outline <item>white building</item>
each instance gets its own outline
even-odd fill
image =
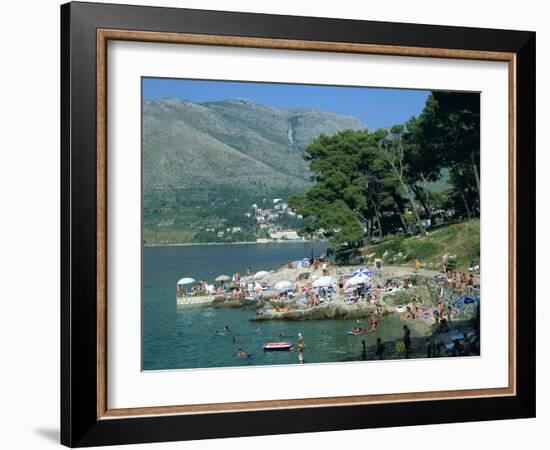
[[[297,232],[293,230],[287,230],[283,231],[277,231],[270,233],[270,237],[273,239],[278,240],[297,240],[301,239]]]

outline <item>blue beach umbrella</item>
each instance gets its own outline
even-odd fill
[[[479,302],[480,298],[476,296],[465,296],[456,300],[452,305],[456,308],[462,308],[469,304],[473,304]]]
[[[359,276],[372,277],[372,272],[366,268],[362,268],[355,270],[353,273],[354,276]]]

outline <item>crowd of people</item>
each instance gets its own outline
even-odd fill
[[[446,276],[444,279],[444,287],[451,290],[455,294],[459,294],[472,295],[473,291],[477,286],[475,277],[473,273],[469,273],[467,276],[465,272],[458,272],[450,270],[446,272]]]
[[[329,276],[331,269],[327,260],[323,258],[311,258],[300,262],[301,267],[310,269],[299,274],[294,281],[290,282],[287,289],[275,289],[275,286],[251,277],[251,269],[247,269],[247,277],[243,280],[238,272],[215,286],[210,286],[203,279],[191,287],[191,295],[216,294],[231,294],[231,298],[236,299],[252,296],[260,301],[266,292],[274,311],[285,312],[299,308],[313,308],[329,302],[336,296],[343,298],[345,304],[358,306],[365,304],[377,306],[367,318],[368,325],[365,329],[355,326],[350,332],[355,335],[376,331],[386,305],[382,300],[382,296],[402,290],[414,289],[417,279],[414,274],[410,277],[390,276],[384,279],[375,276],[372,284],[368,282],[349,285],[348,277],[342,274],[335,279],[333,285],[314,288],[314,281],[321,276]],[[451,326],[454,318],[453,300],[462,295],[478,295],[479,279],[479,266],[472,262],[469,267],[469,273],[456,271],[448,261],[444,259],[443,264],[444,272],[436,277],[436,294],[437,307],[427,307],[425,301],[418,300],[416,296],[412,296],[412,301],[398,309],[401,321],[412,322],[403,324],[403,334],[395,343],[397,352],[408,358],[413,354],[417,355],[425,350],[425,357],[460,356],[479,354],[479,333],[470,331],[460,338],[453,336],[451,341],[441,336],[458,328]],[[423,334],[413,339],[412,335],[417,327],[414,322],[421,319],[428,319],[433,316],[434,324],[432,336],[427,337]],[[374,359],[384,359],[387,353],[386,346],[378,336],[372,351]],[[293,349],[298,351],[299,362],[304,363],[305,344],[300,334],[297,345]],[[419,272],[420,268],[419,258],[414,259],[413,272]],[[235,355],[240,358],[249,356],[240,347]],[[362,340],[362,357],[367,358],[366,341]],[[287,267],[296,268],[295,263],[288,263]],[[297,304],[287,302],[298,300]],[[233,343],[238,338],[233,335]]]

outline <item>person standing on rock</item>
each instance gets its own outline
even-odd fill
[[[377,338],[376,345],[375,355],[377,360],[383,360],[385,348],[381,341],[381,338]]]
[[[403,342],[405,349],[405,358],[409,358],[411,342],[411,332],[407,325],[403,325],[403,329],[404,333],[403,338]]]
[[[298,335],[298,360],[299,364],[304,364],[305,360],[304,349],[305,351],[305,345],[302,334],[300,332]]]
[[[362,345],[361,360],[365,361],[367,358],[367,354],[366,341],[364,340],[361,341]]]
[[[431,341],[428,337],[425,342],[426,350],[426,358],[431,358],[432,356],[433,350],[433,346]]]

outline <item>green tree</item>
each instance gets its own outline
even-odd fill
[[[310,235],[320,230],[335,245],[357,246],[364,238],[365,219],[365,212],[367,208],[367,201],[363,194],[364,178],[361,169],[362,164],[369,147],[368,142],[373,139],[367,131],[360,131],[356,132],[348,130],[331,137],[322,135],[311,144],[305,151],[304,157],[309,163],[312,179],[316,183],[303,195],[289,197],[289,205],[296,210],[306,218],[306,223],[302,231],[303,235]]]
[[[433,92],[427,101],[414,133],[414,142],[419,149],[424,161],[436,161],[438,165],[450,168],[452,183],[455,191],[452,196],[455,200],[455,206],[458,210],[462,209],[468,211],[467,216],[479,215],[479,203],[480,181],[479,165],[480,155],[480,96],[476,93],[465,93]]]
[[[428,98],[424,109],[418,118],[413,117],[404,124],[373,132],[348,130],[330,137],[321,135],[306,148],[304,155],[312,174],[313,186],[304,194],[290,197],[289,204],[306,218],[301,234],[311,236],[321,232],[324,236],[329,237],[334,245],[355,247],[364,240],[370,241],[376,233],[380,237],[401,230],[408,232],[418,230],[425,232],[423,217],[428,217],[433,225],[433,211],[450,205],[459,215],[471,217],[479,214],[479,96],[475,94],[458,94],[434,92]],[[430,184],[440,179],[444,168],[452,188],[443,194],[433,192]]]

